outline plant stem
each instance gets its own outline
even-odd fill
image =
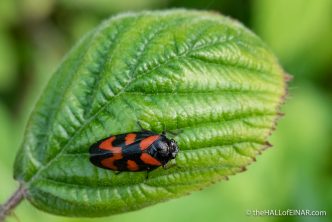
[[[15,207],[22,201],[24,197],[25,191],[23,187],[24,186],[20,186],[15,192],[7,201],[6,203],[0,206],[0,222],[2,222],[5,220],[6,216],[8,216]]]

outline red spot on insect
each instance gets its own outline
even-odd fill
[[[128,160],[127,163],[127,168],[132,171],[137,171],[139,168],[135,161],[131,160]]]
[[[114,162],[117,160],[124,158],[123,157],[121,153],[116,153],[118,154],[114,154],[114,156],[107,158],[102,160],[101,163],[104,167],[114,170],[117,170],[117,166],[115,166]]]
[[[160,162],[148,154],[146,153],[142,153],[140,157],[140,158],[145,164],[150,165],[160,166],[161,164]]]
[[[116,138],[117,137],[113,136],[109,138],[100,143],[99,148],[106,150],[109,150],[113,152],[119,152],[119,149],[121,149],[121,147],[114,147],[112,143],[113,143],[113,142]]]
[[[154,136],[150,136],[144,139],[140,142],[140,148],[142,151],[146,149],[154,142],[160,138],[160,135],[152,135]]]
[[[125,140],[125,144],[128,145],[129,145],[135,142],[136,136],[136,134],[132,133],[130,133],[126,135]]]
[[[117,170],[117,168],[114,163],[117,160],[119,160],[123,158],[122,152],[122,148],[113,146],[113,141],[117,138],[114,136],[111,137],[103,141],[99,146],[101,149],[108,150],[112,152],[113,156],[112,156],[101,161],[101,164],[107,168],[114,170]]]

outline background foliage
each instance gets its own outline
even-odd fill
[[[249,171],[230,178],[230,181],[217,184],[205,190],[183,198],[156,205],[139,211],[116,216],[109,218],[91,219],[91,221],[182,221],[186,220],[199,221],[245,220],[262,221],[329,221],[332,211],[332,125],[332,43],[332,1],[326,0],[284,0],[276,1],[256,0],[252,1],[240,0],[229,1],[223,0],[206,1],[178,0],[83,0],[79,1],[31,0],[14,1],[10,0],[0,0],[0,156],[0,203],[4,201],[18,186],[12,178],[12,164],[21,139],[26,120],[41,90],[63,56],[78,38],[105,18],[115,13],[131,10],[183,7],[215,10],[239,20],[255,31],[276,53],[285,69],[295,77],[290,86],[288,102],[283,110],[287,114],[281,121],[276,132],[272,137],[273,148],[265,152],[263,157],[258,157],[256,163],[249,167]],[[247,217],[244,212],[248,209],[289,209],[298,209],[327,210],[329,216],[318,218],[298,217],[294,218],[268,217]],[[14,211],[18,218],[25,221],[83,221],[80,219],[62,218],[50,215],[37,210],[25,201]],[[11,217],[8,221],[16,221],[15,217]]]

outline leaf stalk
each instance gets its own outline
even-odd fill
[[[3,222],[8,215],[10,215],[14,208],[24,199],[25,191],[25,190],[21,184],[20,186],[12,195],[4,204],[0,206],[0,222]]]

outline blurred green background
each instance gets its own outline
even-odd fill
[[[109,16],[120,12],[147,9],[158,9],[180,7],[214,10],[237,19],[256,32],[273,49],[286,71],[295,77],[289,87],[289,97],[283,109],[286,115],[280,122],[271,140],[275,146],[257,158],[257,162],[250,166],[247,172],[231,177],[229,181],[220,183],[186,197],[181,198],[133,212],[106,218],[92,219],[66,218],[47,214],[37,210],[25,201],[15,210],[15,216],[9,217],[8,221],[46,221],[50,222],[61,221],[100,221],[143,222],[156,221],[161,222],[208,221],[332,221],[332,0],[251,0],[208,0],[204,1],[184,0],[79,0],[0,0],[0,202],[3,203],[18,186],[12,178],[12,165],[23,134],[25,124],[34,104],[50,76],[63,56],[79,37]],[[328,217],[248,217],[245,213],[247,209],[298,209],[327,210]]]

